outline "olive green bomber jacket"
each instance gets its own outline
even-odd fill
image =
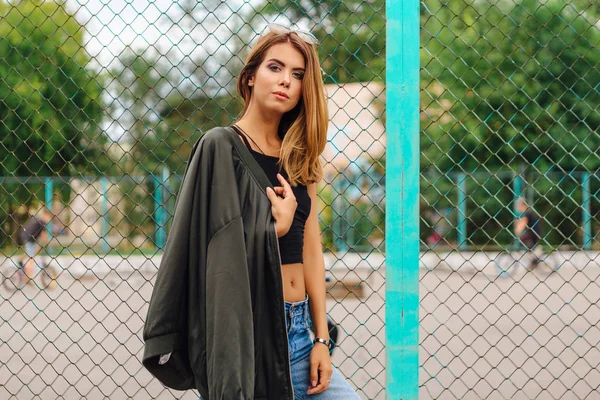
[[[270,202],[266,195],[266,188],[272,185],[262,169],[231,127],[218,127],[206,132],[193,146],[177,197],[173,219],[151,297],[143,332],[144,348],[143,365],[167,387],[180,390],[196,388],[205,400],[265,399],[278,400],[294,400],[290,371],[279,247]]]

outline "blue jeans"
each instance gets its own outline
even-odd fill
[[[310,384],[310,355],[313,345],[310,330],[312,326],[308,303],[308,294],[304,301],[291,303],[285,301],[286,317],[286,325],[288,334],[289,352],[293,387],[295,400],[313,399],[318,400],[351,400],[360,399],[356,392],[348,383],[335,367],[333,367],[333,372],[328,389],[321,393],[310,395],[306,394]]]

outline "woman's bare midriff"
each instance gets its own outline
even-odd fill
[[[305,300],[306,296],[306,291],[304,278],[303,263],[295,263],[291,264],[283,264],[282,269],[284,293],[284,300],[288,302],[296,302]]]

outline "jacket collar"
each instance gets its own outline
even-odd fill
[[[230,125],[224,128],[242,160],[249,168],[252,174],[257,180],[266,196],[266,191],[267,187],[274,187],[260,165],[256,160],[249,150],[242,142],[235,131]]]

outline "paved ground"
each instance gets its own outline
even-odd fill
[[[559,254],[562,266],[558,272],[548,276],[540,270],[529,271],[522,267],[514,277],[499,278],[496,274],[495,253],[456,253],[445,254],[426,254],[421,257],[420,364],[421,398],[468,399],[599,399],[600,330],[598,324],[600,317],[600,287],[598,283],[600,269],[598,253],[588,252],[563,252]]]
[[[439,254],[428,253],[421,256],[420,363],[420,398],[459,399],[553,398],[568,399],[598,398],[600,329],[598,329],[600,288],[597,283],[600,271],[595,253],[561,253],[566,261],[558,273],[548,276],[523,269],[511,278],[497,278],[493,264],[495,253],[461,253]],[[58,258],[58,263],[65,268],[58,289],[46,292],[32,286],[11,294],[0,287],[0,399],[32,399],[79,398],[98,399],[197,398],[196,393],[165,390],[139,363],[143,348],[141,334],[158,259],[106,257],[83,257],[78,259]],[[349,255],[338,261],[328,259],[334,278],[350,282],[362,279],[366,281],[360,300],[353,296],[328,300],[329,313],[343,328],[340,346],[334,354],[333,362],[359,391],[362,399],[385,399],[385,265],[382,256]],[[337,285],[331,290],[340,295],[348,294]]]

